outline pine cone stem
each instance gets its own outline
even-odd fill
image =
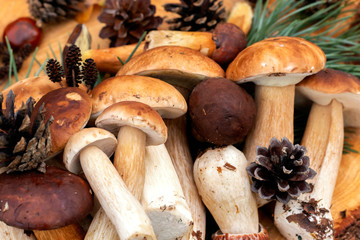
[[[314,186],[312,192],[303,194],[296,200],[290,200],[287,206],[279,202],[276,203],[275,212],[275,224],[284,236],[291,236],[294,240],[296,235],[301,235],[303,239],[333,239],[333,227],[332,218],[330,211],[332,196],[334,190],[342,155],[344,135],[343,110],[342,104],[334,99],[328,106],[322,106],[314,103],[311,110],[302,142],[301,144],[307,146],[308,154],[311,159],[310,165],[318,174],[308,182]],[[298,216],[304,220],[311,222],[312,227],[308,228],[304,225],[298,222]]]

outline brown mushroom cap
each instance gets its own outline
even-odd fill
[[[296,85],[297,97],[304,96],[314,102],[321,105],[327,105],[334,99],[335,99],[343,104],[344,124],[345,126],[360,127],[360,79],[353,75],[339,70],[329,69],[325,69],[315,74],[304,79],[304,80]]]
[[[11,226],[29,230],[44,230],[62,227],[79,221],[89,214],[93,206],[93,197],[88,183],[79,177],[66,171],[53,167],[47,167],[46,173],[42,173],[35,171],[31,171],[23,173],[0,174],[0,180],[1,184],[0,191],[0,220]]]
[[[216,62],[198,51],[189,48],[177,46],[161,46],[163,47],[158,47],[145,51],[145,52],[134,57],[118,71],[117,76],[124,75],[139,75],[148,76],[161,79],[171,84],[191,89],[199,82],[208,77],[224,77],[224,71]]]
[[[238,54],[237,56],[227,69],[226,74],[227,78],[237,82],[244,82],[253,81],[255,84],[273,86],[283,86],[295,84],[302,80],[306,76],[313,74],[321,70],[325,67],[326,59],[324,52],[316,45],[304,39],[295,37],[276,37],[263,40],[249,46]]]
[[[238,234],[233,234],[223,233],[219,230],[215,233],[212,236],[212,240],[268,240],[270,239],[268,233],[264,227],[260,224],[259,227],[260,228],[258,233]]]
[[[49,80],[48,76],[40,76],[38,77],[33,77],[21,80],[13,84],[6,89],[2,91],[4,97],[3,106],[5,109],[6,97],[9,91],[12,90],[16,96],[15,101],[15,111],[21,107],[22,103],[26,103],[26,102],[30,96],[37,102],[42,96],[51,91],[62,87],[59,83],[55,83]]]
[[[161,144],[166,142],[167,136],[167,128],[163,120],[159,114],[153,109],[147,105],[139,102],[131,101],[124,101],[112,105],[104,110],[97,119],[95,123],[97,127],[103,128],[117,135],[118,132],[121,126],[129,126],[137,128],[143,131],[147,135],[146,142],[147,145],[156,145]]]
[[[92,112],[91,119],[96,119],[104,109],[115,103],[123,101],[136,101],[144,103],[155,109],[164,118],[176,118],[186,113],[187,111],[187,104],[184,98],[179,91],[175,89],[172,85],[158,79],[142,76],[128,75],[130,76],[118,76],[106,79],[92,89]]]
[[[114,152],[117,144],[117,140],[115,136],[111,133],[103,129],[99,128],[84,128],[70,137],[65,147],[63,155],[63,161],[66,168],[71,172],[77,174],[81,171],[80,160],[79,162],[79,157],[81,150],[88,146],[96,146],[104,152],[109,158]]]
[[[52,116],[54,117],[54,122],[50,125],[52,144],[51,152],[56,153],[62,150],[70,137],[81,129],[85,127],[90,117],[91,111],[91,100],[86,92],[78,88],[70,87],[60,88],[49,92],[42,97],[36,104],[31,117],[31,122],[33,122],[43,102],[46,110],[45,121]]]
[[[206,141],[218,145],[230,145],[240,142],[249,132],[255,119],[256,109],[254,101],[250,95],[243,89],[235,83],[227,79],[221,78],[210,78],[197,85],[192,92],[189,98],[189,111],[192,122],[193,129],[195,137],[201,141]]]

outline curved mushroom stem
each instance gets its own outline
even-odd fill
[[[26,235],[23,229],[16,228],[8,225],[1,221],[0,222],[0,239],[5,240],[12,240],[16,239],[17,240],[34,240],[36,239],[32,233],[29,237],[27,234]]]
[[[343,119],[342,104],[334,100],[329,105],[323,106],[314,103],[311,110],[302,142],[307,149],[310,160],[310,167],[318,173],[313,179],[308,181],[313,185],[313,189],[311,193],[302,194],[297,200],[291,200],[287,205],[277,202],[274,215],[275,219],[275,224],[281,233],[288,239],[292,239],[297,240],[299,235],[306,239],[333,239],[333,228],[332,217],[330,213],[331,200],[338,172],[342,154],[344,137],[344,126]]]
[[[239,150],[232,146],[227,147],[207,150],[204,154],[197,158],[194,165],[194,178],[202,200],[209,210],[217,223],[222,233],[226,234],[237,235],[236,239],[247,236],[251,239],[259,239],[259,224],[257,207],[255,198],[252,192],[249,178],[246,171],[247,161],[244,155]],[[250,236],[255,236],[258,238],[250,238]],[[226,239],[225,237],[220,239]]]
[[[189,207],[186,202],[178,177],[166,148],[164,144],[156,146],[150,146],[146,147],[146,153],[145,157],[146,161],[145,172],[145,179],[144,190],[141,202],[152,223],[153,227],[158,239],[179,239],[191,232],[193,227],[193,222]]]
[[[186,117],[184,116],[175,119],[166,119],[164,120],[168,128],[168,139],[165,145],[171,158],[174,167],[177,173],[185,198],[190,209],[194,224],[192,233],[183,239],[192,239],[201,240],[196,236],[204,237],[206,232],[206,215],[205,208],[199,194],[194,181],[193,172],[193,162],[188,144],[186,133]]]
[[[144,163],[146,140],[146,134],[142,131],[136,128],[128,126],[124,126],[120,128],[118,135],[118,144],[115,152],[114,161],[114,165],[117,170],[128,188],[132,193],[136,199],[140,200],[143,192],[145,177],[145,161]]]
[[[140,203],[129,191],[113,165],[105,153],[95,146],[89,146],[80,152],[80,161],[83,171],[106,214],[111,220],[115,227],[119,235],[120,239],[136,239],[140,240],[147,239],[157,239],[152,228],[151,223]]]
[[[294,137],[293,123],[294,109],[295,85],[293,85],[278,87],[265,86],[257,85],[255,89],[255,100],[257,111],[255,122],[253,127],[246,139],[245,145],[243,150],[247,160],[250,162],[254,162],[256,158],[256,146],[268,146],[271,138],[275,137],[279,139],[286,137],[292,142]],[[269,202],[257,196],[257,200],[258,206],[261,206]]]

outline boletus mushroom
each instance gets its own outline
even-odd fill
[[[293,126],[294,105],[295,91],[295,84],[299,82],[304,78],[309,75],[315,74],[324,68],[326,60],[325,54],[319,47],[312,43],[301,38],[293,37],[276,37],[263,40],[249,46],[241,52],[229,66],[226,72],[226,77],[238,83],[251,81],[256,84],[255,91],[255,100],[257,111],[254,126],[247,137],[244,148],[244,153],[249,162],[255,161],[256,149],[257,146],[268,146],[271,138],[275,137],[279,139],[286,137],[292,142],[294,133]],[[266,202],[259,200],[259,206]]]
[[[78,173],[82,167],[82,169],[93,190],[106,214],[114,225],[120,239],[156,239],[149,219],[140,203],[128,189],[124,182],[112,163],[109,158],[115,150],[117,143],[115,136],[106,130],[98,128],[85,128],[73,135],[69,140],[64,150],[64,163],[68,170]]]
[[[314,75],[308,77],[302,82],[298,84],[300,91],[310,98],[313,102],[303,138],[301,144],[305,146],[311,160],[310,165],[318,174],[309,182],[313,185],[312,192],[301,195],[297,200],[292,200],[286,205],[277,202],[275,209],[275,223],[280,232],[286,237],[290,239],[296,239],[298,234],[308,239],[333,239],[334,230],[332,217],[330,211],[332,195],[334,190],[342,155],[344,139],[344,119],[345,111],[350,116],[348,122],[353,124],[357,122],[352,119],[358,119],[358,111],[360,82],[359,79],[352,75],[338,70],[326,69]],[[306,222],[310,224],[303,224]]]
[[[0,220],[11,226],[27,230],[44,230],[62,227],[76,222],[83,219],[91,210],[93,206],[93,197],[88,183],[81,178],[64,170],[48,166],[45,173],[32,170],[24,173],[20,173],[0,174],[1,185],[0,190]]]
[[[225,239],[269,239],[267,232],[259,223],[257,206],[255,197],[251,190],[251,185],[246,171],[247,161],[243,153],[233,146],[230,145],[226,147],[220,147],[206,150],[202,155],[198,156],[194,164],[194,176],[195,182],[204,203],[207,207],[214,218],[220,229],[213,235],[212,239],[216,240]]]
[[[224,78],[210,78],[203,81],[196,86],[189,97],[189,111],[192,122],[192,130],[196,138],[200,141],[205,141],[217,145],[228,145],[235,144],[243,140],[250,130],[253,125],[256,111],[255,104],[251,96],[243,89],[235,83]]]

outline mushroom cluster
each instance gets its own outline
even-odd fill
[[[240,1],[234,5],[227,22],[217,24],[212,32],[190,32],[161,29],[149,32],[144,41],[134,44],[106,49],[91,49],[90,33],[84,25],[77,25],[67,42],[64,53],[64,70],[55,59],[48,63],[48,74],[19,81],[1,92],[0,135],[0,239],[57,240],[61,234],[65,239],[83,240],[111,239],[116,240],[175,240],[270,239],[274,227],[288,240],[309,239],[333,239],[335,229],[330,206],[340,165],[344,141],[344,126],[359,127],[360,115],[360,80],[351,74],[325,67],[326,57],[322,49],[304,38],[284,36],[267,38],[252,44],[247,44],[246,38],[251,26],[253,11],[248,1]],[[294,111],[296,103],[305,108],[311,108],[301,144],[294,143]],[[272,201],[269,205],[273,219],[270,225],[261,219],[258,208]],[[209,1],[187,2],[205,8]],[[95,66],[104,74],[94,87],[97,74]],[[36,166],[31,169],[11,166]],[[223,6],[220,0],[216,7]]]

